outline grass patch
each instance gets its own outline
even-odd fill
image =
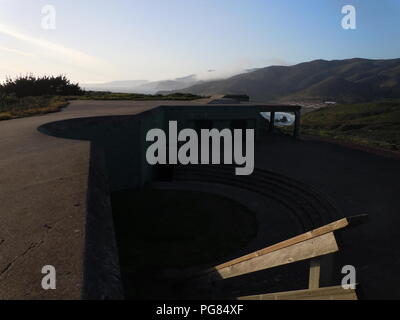
[[[75,100],[112,100],[116,101],[121,100],[147,101],[156,100],[166,100],[190,101],[203,98],[199,96],[188,94],[181,94],[177,93],[164,96],[160,95],[128,94],[122,93],[94,92],[87,92],[82,96],[34,96],[19,98],[12,96],[4,97],[0,102],[0,120],[7,120],[55,112],[57,112],[68,105],[68,101]]]
[[[388,150],[400,150],[400,100],[390,100],[356,104],[345,104],[318,110],[304,115],[302,121],[302,133],[312,135],[330,138],[337,140],[346,141],[368,146],[382,148]]]
[[[11,98],[9,98],[4,101],[0,102],[0,120],[7,120],[49,113],[57,112],[68,105],[68,101],[66,97],[50,96],[39,96],[37,97]]]

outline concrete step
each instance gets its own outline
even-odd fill
[[[237,177],[232,175],[228,168],[221,166],[220,168],[208,166],[206,167],[177,167],[174,174],[174,179],[186,181],[192,180],[197,181],[204,181],[232,185],[256,192],[270,198],[273,198],[290,209],[292,213],[298,217],[305,230],[317,227],[326,223],[332,221],[332,216],[339,216],[334,206],[317,192],[313,192],[313,190],[305,185],[299,183],[293,182],[288,178],[272,173],[264,171],[257,171],[254,175],[247,177]]]

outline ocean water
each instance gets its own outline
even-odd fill
[[[275,125],[278,126],[290,126],[294,124],[295,120],[295,115],[293,114],[281,112],[277,112],[275,115]],[[269,112],[263,112],[262,111],[261,116],[268,120],[270,120],[271,116],[271,113]]]

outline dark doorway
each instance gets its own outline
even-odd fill
[[[231,123],[231,127],[232,131],[234,129],[239,129],[246,130],[247,128],[247,121],[245,120],[232,120]]]
[[[213,129],[214,124],[212,120],[196,120],[195,123],[195,130],[199,133],[200,133],[202,129],[209,129],[209,130]]]

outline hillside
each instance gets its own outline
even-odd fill
[[[103,83],[99,83],[95,84],[85,83],[81,84],[81,85],[84,90],[91,91],[106,91],[122,93],[126,92],[129,93],[131,92],[133,87],[134,88],[143,85],[150,82],[144,80],[130,80],[126,81],[115,81]]]
[[[400,100],[393,100],[391,101],[383,101],[354,104],[345,104],[318,110],[304,115],[302,121],[302,133],[332,138],[349,142],[391,150],[400,151]]]
[[[165,91],[181,90],[196,84],[200,83],[197,79],[196,75],[190,75],[190,76],[168,80],[164,80],[151,82],[138,86],[134,88],[135,92],[153,94]]]
[[[341,102],[356,102],[369,101],[384,98],[400,98],[400,59],[386,60],[372,60],[357,58],[354,59],[328,61],[324,60],[317,60],[292,66],[273,66],[238,75],[225,80],[211,81],[195,85],[180,91],[181,92],[204,95],[223,94],[248,94],[253,100],[276,101],[276,102],[301,100],[306,101],[318,101],[331,100]]]
[[[92,91],[109,91],[115,93],[127,93],[150,94],[155,94],[159,92],[179,90],[184,89],[191,86],[202,82],[197,79],[196,75],[190,75],[188,76],[169,80],[153,81],[140,80],[120,81],[115,81],[106,83],[96,84],[82,84],[82,86],[85,90]]]

